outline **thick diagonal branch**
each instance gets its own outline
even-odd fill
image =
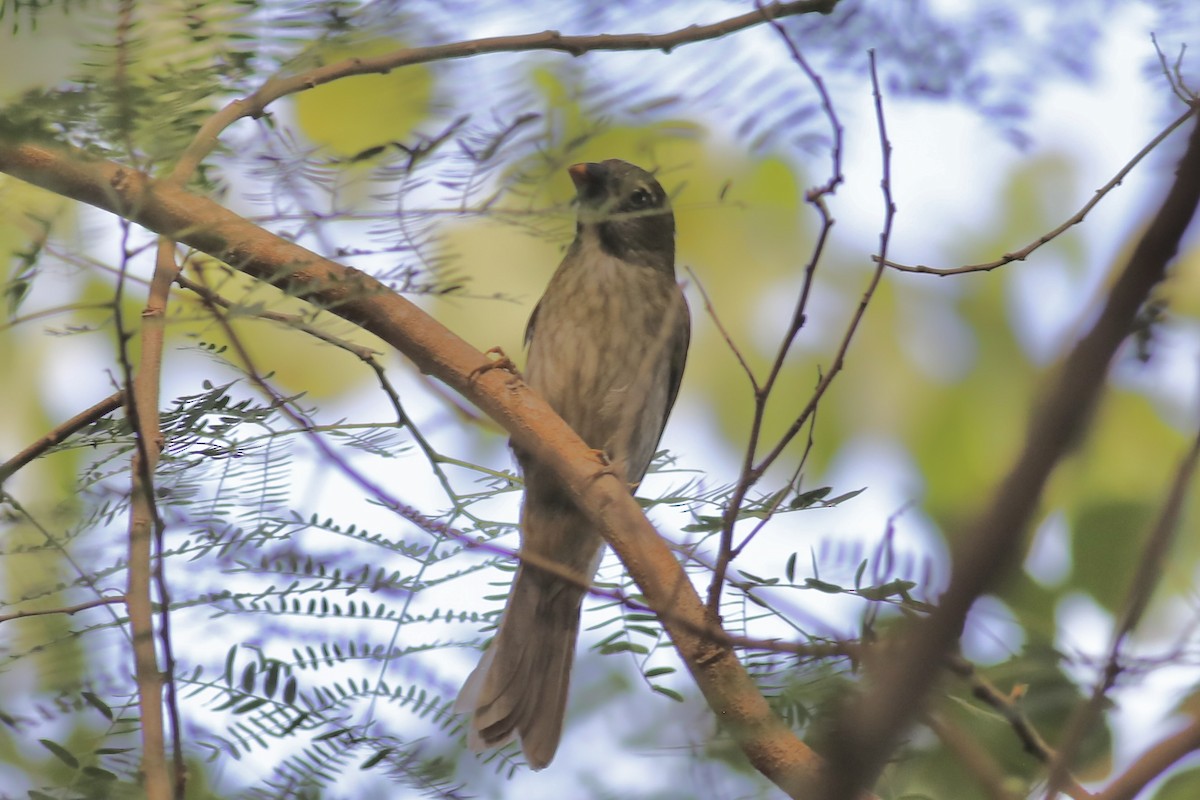
[[[485,356],[410,302],[360,271],[340,265],[269,233],[215,203],[174,186],[153,184],[145,175],[104,160],[89,160],[81,154],[37,145],[0,143],[0,170],[31,183],[122,216],[172,240],[182,242],[358,324],[400,350],[422,370],[442,380],[502,425],[522,448],[553,469],[623,561],[651,606],[662,613],[663,622],[711,708],[757,769],[794,798],[817,798],[823,767],[819,758],[773,713],[729,645],[702,633],[713,625],[691,582],[620,480],[602,471],[588,447],[540,398],[510,374],[500,370],[479,371],[490,363]]]

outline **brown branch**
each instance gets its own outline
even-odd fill
[[[120,308],[129,254],[126,244],[130,225],[126,222],[123,245],[125,259],[117,283],[114,320],[127,392],[127,415],[134,433],[136,447],[132,457],[132,482],[128,536],[127,607],[131,631],[142,743],[142,769],[147,797],[151,800],[165,800],[173,795],[169,771],[166,764],[163,699],[164,685],[170,678],[169,670],[160,670],[156,648],[152,587],[155,582],[154,544],[161,525],[154,494],[153,476],[162,446],[158,409],[164,313],[170,278],[162,279],[157,265],[148,302],[143,314],[141,360],[136,372],[128,356],[128,343],[132,335],[126,330]],[[169,598],[160,596],[162,615],[166,614]]]
[[[155,295],[153,291],[144,316],[141,363],[135,371],[128,350],[133,334],[126,326],[122,309],[129,263],[134,254],[129,248],[130,223],[122,219],[122,259],[113,300],[113,321],[126,398],[127,415],[134,434],[135,448],[131,461],[132,482],[127,542],[127,608],[130,625],[142,745],[140,771],[148,800],[166,800],[172,796],[170,775],[166,760],[163,715],[163,674],[159,669],[156,650],[152,586],[154,579],[153,547],[155,530],[161,526],[156,507],[153,476],[161,446],[158,413],[158,385],[161,356],[161,319],[156,353],[152,318]],[[118,126],[126,151],[132,153],[132,102],[127,80],[135,6],[134,0],[120,0],[117,11],[114,73],[112,79],[117,94]]]
[[[0,485],[14,474],[53,446],[66,440],[76,433],[111,413],[123,404],[125,394],[123,390],[119,390],[96,404],[65,421],[2,464],[0,464]]]
[[[1149,783],[1159,777],[1173,764],[1181,758],[1200,749],[1200,720],[1192,719],[1186,728],[1159,742],[1149,749],[1103,791],[1095,796],[1095,800],[1134,800]]]
[[[1095,192],[1091,198],[1072,216],[1060,225],[1019,250],[1005,254],[993,261],[951,268],[938,268],[921,265],[910,266],[884,259],[880,262],[897,271],[939,275],[943,276],[974,272],[990,271],[1016,261],[1023,261],[1042,246],[1052,241],[1074,226],[1080,224],[1096,205],[1110,192],[1122,183],[1127,176],[1148,154],[1154,150],[1172,133],[1195,114],[1195,110],[1191,108],[1168,125],[1144,147],[1107,183]]]
[[[180,186],[216,146],[221,132],[243,117],[260,118],[271,103],[283,97],[346,77],[370,74],[384,74],[404,66],[504,52],[558,51],[577,57],[592,51],[624,51],[657,50],[668,53],[681,46],[722,37],[779,18],[811,13],[829,14],[836,6],[839,0],[798,0],[793,2],[776,2],[763,5],[752,11],[714,23],[688,26],[671,32],[656,34],[637,33],[627,34],[565,35],[552,30],[531,34],[485,38],[424,47],[404,48],[374,57],[349,59],[294,75],[271,78],[248,98],[235,100],[206,121],[177,163],[169,179]]]
[[[974,665],[959,655],[951,655],[947,660],[947,668],[970,683],[973,696],[990,706],[1010,725],[1026,752],[1044,764],[1052,764],[1058,756],[1054,749],[1049,746],[1011,696],[1002,692],[984,676],[977,671]],[[1083,800],[1092,797],[1068,772],[1062,776],[1062,790],[1075,800]]]
[[[850,798],[858,787],[872,784],[901,735],[921,710],[939,672],[930,665],[941,663],[959,638],[967,614],[975,600],[1019,562],[1021,545],[1052,469],[1082,433],[1101,390],[1112,357],[1133,326],[1138,310],[1161,279],[1200,203],[1200,125],[1191,134],[1171,189],[1110,290],[1105,306],[1087,334],[1077,343],[1033,411],[1024,446],[987,508],[967,531],[954,538],[951,581],[937,609],[927,618],[897,633],[896,655],[875,670],[871,687],[848,711],[834,740],[829,773],[835,780],[829,798]]]
[[[821,760],[774,714],[731,648],[696,632],[707,628],[711,622],[691,582],[622,482],[598,467],[594,454],[542,399],[509,373],[487,367],[489,359],[416,306],[362,272],[342,266],[265,231],[212,202],[174,186],[153,184],[145,175],[104,160],[88,160],[81,154],[35,144],[0,144],[0,171],[125,217],[157,233],[207,253],[244,272],[327,309],[377,335],[409,357],[418,368],[437,377],[479,407],[510,433],[516,443],[552,470],[618,554],[652,607],[664,613],[663,624],[720,723],[732,733],[754,767],[794,798],[816,798],[823,768]]]
[[[15,612],[8,614],[0,615],[0,623],[6,622],[18,619],[57,614],[73,615],[82,611],[97,607],[114,604],[123,604],[127,599],[123,596],[106,596],[76,604],[72,606],[52,608],[48,609]]]

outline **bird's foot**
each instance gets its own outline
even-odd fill
[[[600,462],[601,468],[592,475],[592,481],[607,475],[615,477],[619,480],[624,481],[623,471],[619,470],[618,466],[613,463],[609,455],[603,449],[592,449],[591,452],[596,458]]]
[[[468,382],[474,382],[483,374],[495,369],[500,369],[520,378],[520,374],[515,364],[504,352],[499,346],[486,350],[484,354],[489,357],[489,361],[473,370],[468,377]],[[490,356],[496,356],[492,360]]]

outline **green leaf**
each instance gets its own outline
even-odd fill
[[[231,686],[233,685],[234,666],[238,647],[235,645],[230,647],[225,660],[224,678],[226,685]]]
[[[657,684],[652,684],[651,687],[654,692],[661,694],[677,702],[681,703],[685,702],[684,697],[679,692]]]
[[[631,652],[644,655],[650,652],[645,646],[627,641],[617,641],[601,646],[599,649],[602,655],[607,655],[624,652]]]
[[[73,769],[78,769],[80,765],[78,759],[65,748],[51,740],[47,739],[39,739],[40,743],[60,760]]]
[[[366,770],[372,768],[390,755],[396,748],[384,748],[374,754],[360,765],[360,770]]]
[[[720,530],[723,526],[723,518],[719,516],[696,515],[697,521],[682,527],[683,532],[692,532],[696,533],[713,532]]]
[[[776,584],[780,581],[776,578],[767,579],[740,569],[737,572],[745,578],[755,584],[767,586]]]
[[[244,668],[242,676],[241,685],[242,690],[248,693],[253,691],[256,681],[257,668],[255,663],[250,663]]]
[[[95,708],[111,722],[114,718],[113,712],[110,707],[96,695],[93,692],[83,691],[82,696],[89,704]]]
[[[234,714],[242,714],[247,713],[260,707],[267,704],[269,700],[262,698],[254,698],[232,710]]]
[[[336,738],[351,732],[351,728],[341,727],[314,737],[314,741],[325,741]]]
[[[857,589],[861,587],[862,578],[868,565],[868,560],[864,559],[858,567],[855,574],[854,583],[855,588]]]
[[[273,698],[278,687],[281,668],[281,664],[277,661],[272,661],[267,668],[266,677],[264,684],[264,694],[269,698]]]
[[[81,773],[94,780],[104,782],[111,782],[116,781],[120,778],[116,774],[96,766],[84,766]]]
[[[883,600],[895,596],[902,596],[917,585],[911,581],[897,579],[881,585],[873,587],[869,587],[859,590],[859,594],[863,597],[870,600]]]
[[[867,487],[862,487],[862,488],[841,494],[827,501],[822,505],[832,508],[845,501],[853,498],[865,491]]]
[[[789,506],[792,510],[807,508],[820,501],[832,491],[832,487],[826,486],[804,492],[799,494],[789,502]]]

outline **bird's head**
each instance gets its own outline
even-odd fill
[[[669,199],[658,181],[646,170],[619,159],[610,159],[597,163],[578,163],[567,169],[577,189],[579,234],[594,229],[604,250],[610,255],[628,261],[673,269],[675,225]]]

